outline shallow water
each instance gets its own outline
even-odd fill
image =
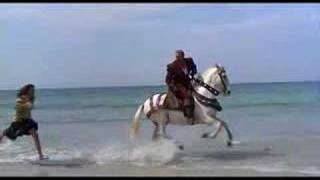
[[[219,99],[224,109],[219,115],[227,122],[233,133],[235,140],[241,142],[230,148],[226,147],[226,134],[222,133],[215,139],[204,139],[200,138],[203,133],[215,129],[204,125],[188,126],[168,126],[168,133],[175,139],[184,144],[185,150],[181,151],[170,141],[164,141],[156,143],[151,143],[152,124],[146,120],[143,124],[138,141],[132,142],[128,141],[128,129],[130,121],[138,106],[152,94],[165,91],[165,87],[132,87],[110,88],[62,89],[37,90],[36,107],[33,112],[33,117],[39,124],[39,132],[44,151],[52,159],[57,163],[46,166],[31,165],[33,171],[27,171],[30,167],[30,161],[37,158],[31,139],[27,137],[18,138],[14,143],[6,139],[0,144],[0,175],[14,175],[10,170],[4,171],[10,167],[14,167],[26,172],[25,175],[109,175],[226,175],[320,175],[319,147],[320,143],[320,113],[319,109],[320,101],[320,82],[314,83],[277,83],[255,84],[241,84],[232,86],[232,96]],[[15,91],[0,91],[0,126],[3,130],[10,124],[14,112]]]

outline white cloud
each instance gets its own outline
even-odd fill
[[[0,18],[3,20],[13,20],[18,19],[28,21],[36,21],[53,27],[56,26],[63,26],[67,28],[86,28],[95,26],[99,27],[100,23],[104,24],[106,23],[110,24],[121,23],[121,21],[142,17],[152,13],[163,12],[169,12],[183,6],[179,5],[157,4],[143,5],[145,4],[57,4],[49,5],[45,4],[37,5],[19,5],[0,5]]]
[[[297,61],[307,55],[316,57],[310,44],[316,45],[317,39],[320,43],[319,28],[316,29],[320,11],[288,8],[282,10],[262,13],[251,11],[246,15],[239,18],[232,19],[243,11],[238,6],[232,7],[221,4],[213,7],[228,9],[227,11],[221,10],[217,13],[200,13],[201,8],[192,9],[195,15],[188,14],[188,9],[178,10],[185,7],[194,6],[190,4],[147,4],[107,4],[103,5],[99,4],[73,4],[69,5],[59,4],[42,4],[26,7],[21,5],[9,8],[0,5],[0,21],[14,22],[14,31],[22,32],[29,28],[26,33],[17,37],[11,34],[9,41],[14,41],[17,45],[8,46],[11,52],[19,47],[31,44],[32,48],[15,56],[12,52],[6,59],[14,59],[22,55],[34,63],[29,66],[37,64],[37,68],[28,74],[28,79],[44,83],[70,83],[99,84],[126,83],[163,82],[165,64],[170,60],[172,51],[177,48],[182,48],[194,57],[201,71],[217,62],[222,63],[229,70],[233,81],[266,81],[271,79],[268,70],[272,69],[274,74],[285,79],[294,77],[289,71],[294,71],[297,66],[281,59],[291,58]],[[124,61],[130,70],[116,72],[117,76],[111,79],[103,76],[109,77],[116,73],[115,67],[122,67],[121,61]],[[20,21],[31,24],[20,31],[16,26]],[[10,76],[3,73],[1,78],[12,79],[17,83],[20,76],[14,79],[14,77],[17,73]],[[311,74],[310,66],[306,62],[302,70],[308,69],[308,77],[313,78],[315,73]],[[306,47],[302,51],[295,49],[291,52],[288,51],[300,44]],[[200,23],[189,21],[195,16],[204,21]],[[214,23],[217,21],[206,21],[211,18],[220,18],[222,23]],[[238,8],[233,15],[231,8]],[[29,36],[25,36],[29,32],[36,32]],[[1,65],[9,67],[8,62]],[[150,77],[144,78],[146,72]],[[27,39],[28,43],[20,43]],[[183,22],[179,21],[186,15]],[[170,14],[175,18],[170,20]],[[201,7],[206,4],[195,5]],[[48,69],[44,68],[47,64]]]

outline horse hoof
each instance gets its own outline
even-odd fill
[[[202,138],[208,138],[209,137],[208,133],[204,133],[202,136]]]
[[[232,147],[233,143],[232,145],[232,141],[227,141],[227,145],[228,147]]]
[[[183,145],[179,145],[178,147],[180,150],[184,150],[184,146]]]

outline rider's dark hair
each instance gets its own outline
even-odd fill
[[[183,55],[184,57],[184,51],[180,49],[178,50],[176,50],[175,53],[178,53]]]

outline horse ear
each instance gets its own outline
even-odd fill
[[[218,68],[219,68],[219,66],[216,62],[215,66]]]

